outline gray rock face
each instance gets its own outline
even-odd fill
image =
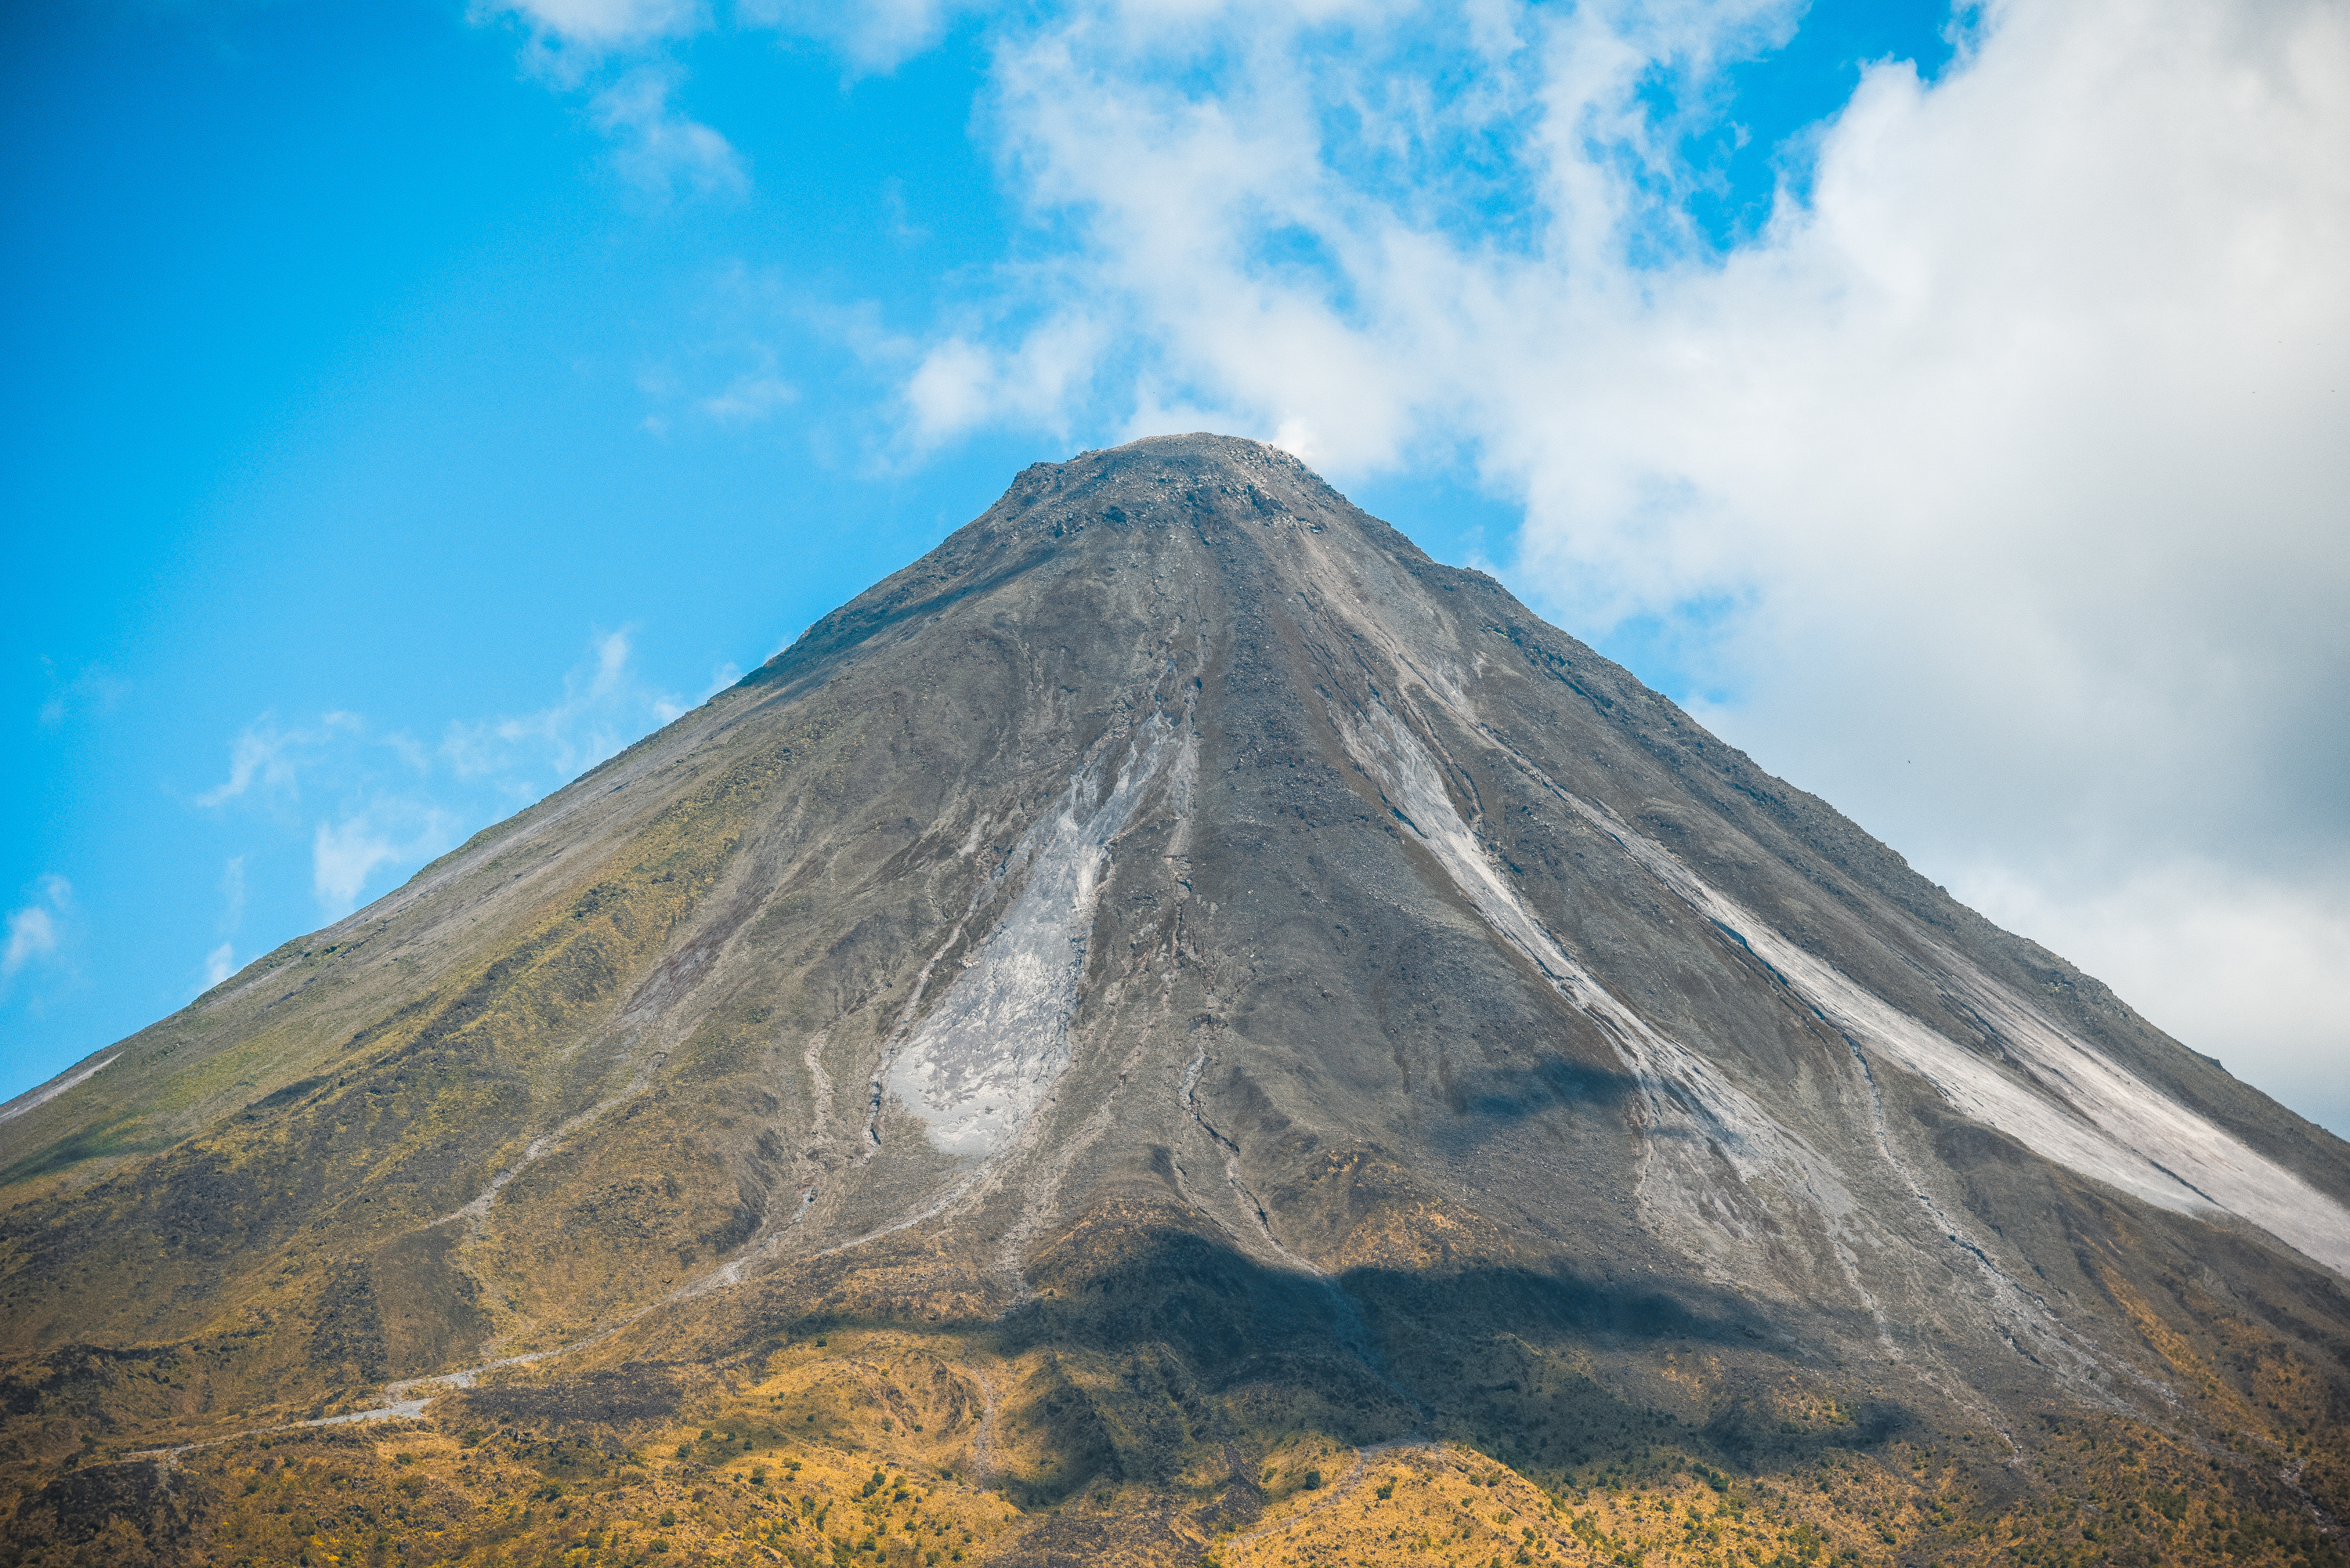
[[[1321,1149],[1371,1150],[1527,1239],[1649,1247],[1721,1286],[1864,1323],[1890,1355],[2035,1337],[2085,1375],[2097,1360],[2018,1282],[2034,1271],[1973,1218],[1934,1129],[1960,1120],[2143,1204],[2250,1227],[2334,1272],[2350,1269],[2341,1147],[2266,1107],[2051,957],[1984,925],[1821,805],[1763,775],[1615,667],[1536,621],[1487,577],[1439,566],[1276,451],[1217,437],[1156,440],[1027,473],[987,519],[832,618],[745,686],[758,711],[849,683],[911,704],[910,730],[951,754],[959,721],[1006,778],[931,780],[912,816],[929,838],[956,843],[973,887],[901,1026],[869,1068],[881,1116],[902,1106],[925,1126],[901,1134],[962,1162],[934,1179],[983,1225],[991,1192],[1020,1191],[1028,1219],[1144,1172],[1162,1147],[1185,1199],[1242,1248],[1288,1266],[1344,1266],[1348,1239],[1296,1234],[1254,1196]]]
[[[1263,1379],[1344,1404],[1356,1438],[1478,1428],[1461,1347],[1569,1341],[1620,1397],[1718,1423],[1736,1378],[1813,1377],[1872,1407],[2007,1430],[2047,1399],[2120,1412],[2169,1409],[2177,1369],[2147,1348],[2147,1313],[2196,1333],[2203,1281],[2329,1369],[2350,1330],[2350,1149],[2158,1033],[2091,978],[1960,907],[1825,804],[1777,780],[1479,574],[1440,566],[1276,450],[1217,436],[1159,438],[1026,471],[987,514],[830,617],[745,681],[327,932],[291,946],[120,1048],[113,1065],[0,1125],[18,1204],[19,1353],[78,1334],[198,1334],[219,1302],[287,1277],[365,1281],[295,1297],[367,1376],[426,1376],[525,1342],[671,1311],[689,1349],[811,1307],[1018,1324],[1113,1362],[1155,1345],[1203,1387]],[[166,1300],[97,1309],[69,1284],[77,1261],[144,1245],[202,1192],[240,1242],[189,1262]],[[1110,1421],[1066,1462],[1139,1478],[1188,1442]],[[1690,1396],[1655,1357],[1696,1345],[1732,1379]]]

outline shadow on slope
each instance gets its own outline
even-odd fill
[[[1258,1458],[1292,1435],[1315,1432],[1354,1448],[1412,1437],[1471,1446],[1555,1487],[1700,1463],[1748,1471],[1810,1461],[1827,1448],[1877,1448],[1916,1424],[1899,1404],[1817,1395],[1818,1419],[1791,1419],[1783,1388],[1821,1380],[1787,1353],[1787,1334],[1730,1293],[1680,1280],[1585,1274],[1564,1263],[1473,1262],[1430,1272],[1366,1267],[1332,1280],[1264,1263],[1167,1208],[1097,1208],[1031,1261],[1024,1273],[1035,1296],[999,1319],[908,1317],[903,1299],[867,1294],[836,1258],[770,1280],[760,1308],[733,1327],[737,1355],[853,1326],[894,1324],[962,1342],[973,1354],[1022,1367],[1022,1382],[1003,1399],[1009,1439],[997,1480],[1025,1508],[1051,1507],[1097,1483],[1202,1493],[1251,1480]]]

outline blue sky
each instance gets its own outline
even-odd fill
[[[0,1096],[16,1093],[192,998],[212,977],[391,888],[427,859],[649,730],[986,506],[1020,466],[1157,429],[1215,427],[1283,441],[1442,558],[1481,565],[2003,917],[2095,967],[2182,942],[2270,956],[2296,930],[2301,1011],[2251,1033],[2297,1044],[2269,1082],[2291,1095],[2345,1064],[2323,977],[2349,927],[2321,756],[2291,753],[2292,711],[2243,743],[2251,763],[2124,808],[2056,735],[2179,683],[2128,629],[2179,583],[2209,583],[2210,510],[2154,531],[2161,571],[2117,602],[2049,612],[2031,563],[2050,543],[2033,529],[1986,553],[1972,514],[1921,501],[1990,470],[2046,489],[2033,423],[1858,431],[1915,387],[1969,409],[2083,405],[2079,374],[2059,357],[1986,397],[1981,366],[1918,321],[2066,319],[2064,268],[2015,267],[1994,218],[1941,227],[1940,214],[2080,200],[2028,187],[2048,153],[1999,141],[2046,106],[2084,27],[1925,5],[1565,6],[880,6],[847,33],[779,10],[623,1],[283,3],[37,7],[6,20],[6,525],[7,961],[0,981]],[[2293,352],[2237,370],[2314,410],[2289,429],[2206,439],[2213,486],[2257,463],[2325,478],[2339,322],[2321,300],[2282,318]],[[2340,695],[2341,647],[2319,628],[2279,649],[2246,616],[2206,629],[2222,662],[2298,668],[2304,706]],[[2057,711],[2016,717],[1981,699],[1974,634],[2038,649]],[[2296,871],[2276,832],[2175,836],[2150,857],[2126,817],[2280,814],[2326,853]],[[1856,688],[1835,636],[1855,599],[1890,600],[1886,683]],[[1951,579],[1935,554],[1962,545],[1987,607],[1950,634],[1897,612]],[[2178,313],[2189,345],[2241,304],[2167,274],[2128,284]],[[2252,553],[2324,584],[2339,576],[2339,536],[2299,524]],[[1819,301],[1902,297],[1908,266],[1954,294],[1893,320]],[[2128,522],[2101,513],[2053,555],[2097,559]],[[2177,711],[2151,711],[2095,744],[2147,747]],[[2289,216],[2324,199],[2322,173],[2281,175]],[[2203,220],[2165,208],[2123,215],[2128,235]],[[1791,389],[1731,394],[1760,366],[1790,367]],[[1691,358],[1711,367],[1696,397],[1659,378]],[[2078,161],[2103,191],[2127,150]],[[1879,450],[1913,452],[1892,481],[1866,472]],[[2082,450],[2126,472],[2101,425]],[[1981,770],[2022,781],[1986,808]],[[2153,372],[2211,379],[2194,354]],[[2350,1127],[2350,1102],[2296,1101]]]

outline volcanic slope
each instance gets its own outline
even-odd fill
[[[1274,448],[1205,435],[1156,439],[1025,471],[988,514],[821,622],[752,677],[412,879],[0,1111],[0,1477],[15,1561],[607,1561],[1152,1562],[1672,1560],[2337,1562],[2350,1500],[2350,1149],[2156,1031],[2089,976],[1964,909],[1825,804],[1773,778],[1479,574],[1441,566]]]

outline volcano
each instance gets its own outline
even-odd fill
[[[2350,1477],[2350,1148],[2156,1030],[2095,979],[1961,906],[1826,804],[1772,776],[1480,573],[1440,566],[1279,450],[1193,434],[1032,466],[982,518],[823,620],[754,674],[336,925],[276,950],[184,1009],[0,1110],[0,1487],[11,1562],[1199,1563],[2340,1562]]]

